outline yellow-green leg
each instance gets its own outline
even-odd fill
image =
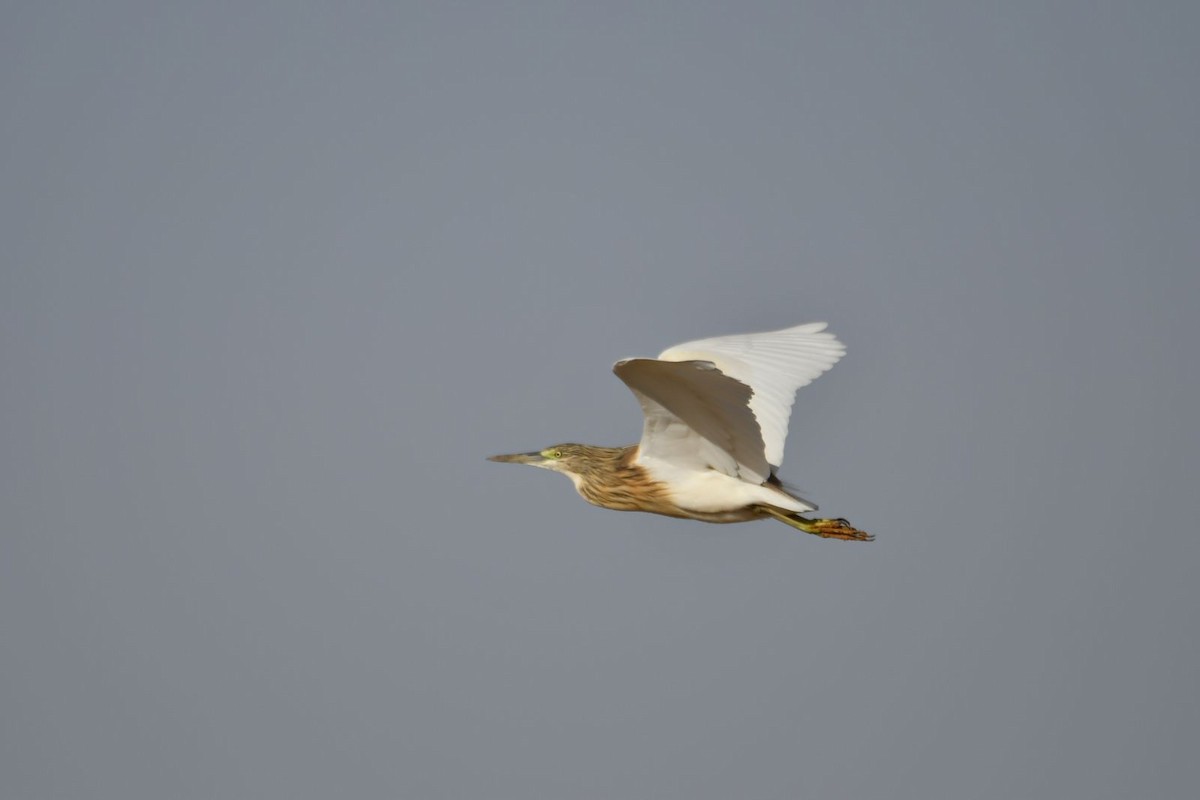
[[[845,519],[808,519],[768,506],[759,506],[762,511],[772,517],[796,529],[824,538],[832,538],[853,541],[874,541],[874,536],[851,526]]]

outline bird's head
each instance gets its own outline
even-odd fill
[[[594,505],[621,510],[660,510],[665,507],[660,501],[665,489],[664,485],[650,479],[644,468],[635,463],[638,446],[606,447],[567,443],[552,446],[538,452],[491,456],[490,461],[527,464],[561,473],[570,479],[576,490],[583,498]]]
[[[592,502],[586,489],[620,484],[623,479],[619,477],[621,466],[633,448],[619,448],[601,447],[579,444],[565,443],[552,446],[538,452],[491,456],[490,461],[525,464],[561,473],[568,477],[578,491]]]
[[[592,449],[584,445],[565,443],[552,446],[537,452],[491,456],[488,460],[496,462],[525,464],[551,470],[573,476],[586,472],[587,466],[592,461],[588,451]]]

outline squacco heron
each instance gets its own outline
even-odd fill
[[[493,456],[489,460],[535,466],[566,474],[582,497],[594,505],[614,510],[639,511],[715,523],[728,523],[772,518],[818,537],[870,542],[874,537],[843,520],[802,517],[818,507],[788,490],[778,478],[795,392],[832,367],[845,354],[845,346],[825,329],[826,323],[811,323],[773,332],[717,337],[680,344],[663,351],[657,359],[631,358],[618,361],[612,370],[630,388],[642,407],[644,422],[640,443],[622,448],[560,443],[537,452]]]

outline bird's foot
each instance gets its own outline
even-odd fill
[[[808,521],[811,527],[805,527],[807,531],[823,538],[832,538],[850,541],[873,541],[875,537],[867,532],[856,529],[845,519],[840,518],[836,519],[817,519]]]
[[[768,506],[759,506],[760,511],[790,526],[822,538],[830,538],[851,541],[873,541],[875,536],[855,528],[845,519],[808,519],[797,514],[787,512]]]

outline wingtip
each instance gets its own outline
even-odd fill
[[[618,360],[612,364],[612,372],[619,375],[622,368],[639,359],[636,357],[627,357]]]

